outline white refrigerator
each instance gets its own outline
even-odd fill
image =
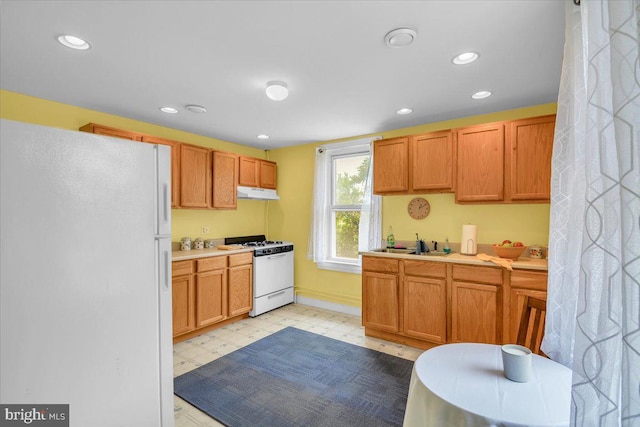
[[[70,426],[174,426],[173,411],[171,267],[170,151],[167,147],[4,120],[0,120],[0,221],[1,225],[0,304],[0,404],[68,404]]]

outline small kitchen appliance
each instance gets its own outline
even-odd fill
[[[265,235],[255,235],[253,236],[245,236],[225,238],[225,245],[240,245],[254,248],[253,283],[253,308],[249,315],[254,317],[274,309],[294,302],[294,294],[293,290],[294,282],[294,245],[289,242],[266,240]]]

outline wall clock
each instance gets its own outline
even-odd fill
[[[429,215],[430,211],[430,206],[429,202],[425,199],[421,197],[418,197],[411,200],[408,205],[408,212],[411,217],[415,219],[424,219]]]

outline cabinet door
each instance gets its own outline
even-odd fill
[[[205,148],[185,144],[181,144],[181,148],[180,157],[181,161],[180,170],[180,205],[183,207],[206,208],[210,206],[211,182],[211,162],[210,151]]]
[[[86,125],[79,128],[80,131],[124,139],[135,141],[142,141],[142,135],[137,133],[119,129],[92,123]]]
[[[457,162],[456,173],[456,202],[504,201],[504,123],[487,125],[477,126],[461,129],[457,132],[456,155]]]
[[[237,203],[238,167],[238,157],[234,154],[217,151],[213,151],[212,157],[213,169],[212,190],[213,188],[212,199],[212,207],[222,209],[237,209]]]
[[[403,325],[405,334],[409,336],[430,341],[436,343],[446,343],[446,281],[441,279],[405,276],[404,283],[404,307],[403,314],[404,320]]]
[[[408,137],[374,141],[374,169],[373,192],[377,194],[406,192],[409,190],[408,177],[408,169],[409,165],[408,158]]]
[[[501,344],[502,312],[502,288],[495,285],[452,281],[451,296],[451,337],[450,342],[474,342],[496,344]]]
[[[505,175],[507,182],[506,189],[510,200],[531,200],[550,201],[551,162],[555,125],[555,115],[519,120],[510,122],[507,143],[507,150]]]
[[[410,143],[411,151],[411,159],[410,178],[412,190],[417,192],[422,191],[453,191],[453,157],[454,153],[453,146],[453,134],[450,130],[411,137]]]
[[[196,327],[202,327],[215,323],[225,319],[227,311],[226,278],[226,270],[217,270],[208,272],[196,274],[196,299],[197,303],[196,320]]]
[[[259,185],[261,188],[272,189],[276,189],[277,166],[278,165],[274,162],[262,160],[258,163],[260,163],[260,181]]]
[[[172,284],[172,305],[173,327],[173,336],[177,336],[195,329],[195,300],[194,275],[185,275],[173,277]]]
[[[238,185],[252,187],[258,187],[260,179],[260,170],[259,159],[243,156],[239,156],[239,170]]]
[[[251,264],[228,268],[228,315],[231,317],[249,312],[252,308],[253,297],[252,294],[252,281],[253,269]]]
[[[171,207],[179,207],[180,195],[180,143],[178,142],[152,136],[142,135],[142,142],[166,145],[171,147],[171,184],[172,188],[171,195]]]
[[[398,275],[393,275],[373,272],[363,271],[362,277],[363,293],[363,310],[362,317],[364,326],[383,331],[396,332],[399,330],[399,307],[398,303],[399,291]]]
[[[525,297],[531,296],[545,300],[547,299],[547,284],[548,274],[545,272],[541,272],[514,270],[511,274],[511,288],[509,302],[509,314],[507,321],[509,325],[508,338],[507,342],[516,343],[517,335]]]

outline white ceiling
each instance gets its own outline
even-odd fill
[[[557,101],[564,37],[564,0],[438,1],[55,1],[0,1],[0,84],[3,89],[264,149],[335,139]],[[388,48],[383,40],[386,33],[398,27],[411,27],[419,33],[414,44],[405,48]],[[264,87],[269,80],[287,81],[290,91],[288,99],[277,103],[265,97]],[[74,51],[57,43],[56,38],[63,33],[86,38],[93,47],[88,51]],[[477,51],[481,58],[471,65],[453,66],[453,56],[468,51]],[[206,107],[207,114],[194,114],[183,108],[190,103]],[[471,100],[472,93],[489,89],[494,95],[484,100]],[[180,113],[172,115],[159,112],[160,106],[175,106]],[[412,107],[415,113],[403,116],[394,114],[399,107]],[[266,142],[256,139],[257,134],[271,135]]]

